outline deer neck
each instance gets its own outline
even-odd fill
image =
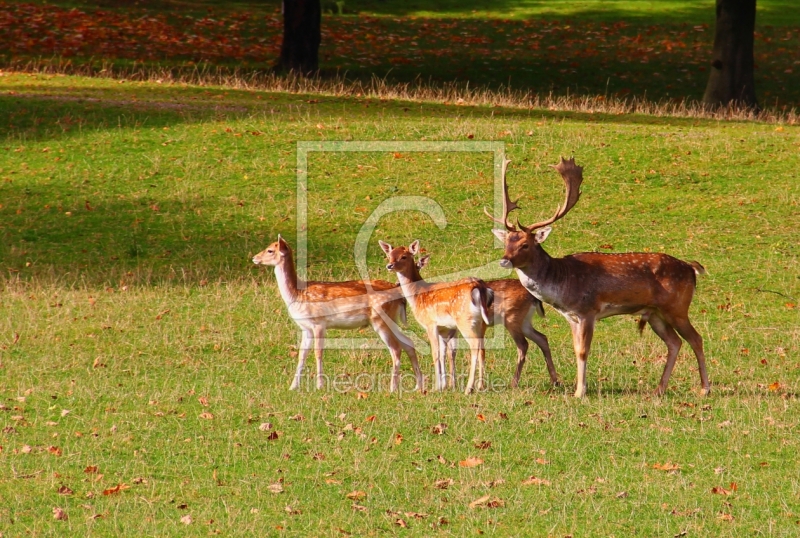
[[[406,273],[397,273],[397,277],[404,296],[414,310],[415,309],[417,293],[429,285],[421,276],[417,267],[413,266],[412,270]]]
[[[524,267],[516,269],[520,281],[527,290],[538,299],[552,305],[554,301],[558,302],[558,292],[561,288],[560,281],[565,274],[560,268],[560,259],[553,258],[537,243],[531,253],[528,264]]]
[[[293,259],[291,253],[286,255],[281,263],[275,266],[275,275],[281,296],[286,304],[288,306],[295,302],[299,294],[298,284],[298,280]]]

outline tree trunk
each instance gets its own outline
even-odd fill
[[[746,107],[757,111],[759,107],[756,98],[754,84],[754,62],[753,55],[756,6],[756,0],[716,0],[716,28],[712,64],[708,83],[703,99],[704,105],[710,108],[725,106]]]
[[[284,20],[284,34],[280,57],[274,69],[278,71],[293,71],[304,75],[318,71],[318,53],[321,40],[321,5],[320,0],[283,0]]]

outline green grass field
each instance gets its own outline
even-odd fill
[[[800,265],[797,250],[800,129],[787,125],[447,106],[433,104],[297,95],[98,79],[5,73],[0,79],[0,441],[0,532],[3,536],[352,535],[719,536],[795,536],[800,528],[798,402]],[[281,232],[294,245],[296,225],[296,141],[501,141],[513,163],[509,173],[512,196],[522,195],[522,221],[550,214],[561,198],[561,182],[547,166],[570,154],[586,167],[582,200],[565,220],[557,224],[546,245],[555,256],[577,251],[662,251],[706,265],[690,315],[706,341],[712,396],[700,398],[695,359],[684,345],[666,398],[651,398],[663,367],[665,348],[651,332],[639,338],[633,318],[614,317],[599,324],[589,364],[589,397],[573,399],[575,368],[567,323],[550,308],[536,326],[548,335],[563,387],[552,391],[541,356],[531,349],[520,389],[473,395],[347,390],[289,392],[298,339],[270,273],[249,261]],[[412,153],[401,151],[381,153],[316,153],[308,161],[309,271],[312,278],[356,279],[352,242],[367,217],[383,201],[398,195],[427,195],[441,204],[449,224],[443,232],[419,212],[395,213],[381,221],[369,245],[368,262],[372,278],[389,278],[376,240],[402,245],[418,238],[433,258],[430,277],[498,260],[483,207],[492,201],[492,154]],[[387,350],[328,350],[326,372],[343,380],[390,372]],[[509,341],[505,349],[486,352],[491,380],[510,380],[516,351]],[[421,357],[426,376],[433,372],[429,355]],[[484,460],[474,468],[461,466],[469,457]],[[69,519],[54,519],[54,508],[61,508]],[[422,334],[412,319],[408,331]]]

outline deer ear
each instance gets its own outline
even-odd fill
[[[419,252],[419,244],[420,246],[419,240],[415,240],[409,245],[408,250],[412,255],[416,256]]]
[[[428,265],[430,259],[430,255],[425,255],[418,260],[417,265],[418,268],[421,269]]]
[[[549,235],[552,230],[553,229],[549,226],[536,230],[534,236],[536,243],[543,243]]]
[[[391,252],[393,249],[391,245],[380,240],[379,239],[378,243],[384,253],[388,256]]]
[[[496,229],[492,228],[492,232],[501,242],[505,243],[507,232],[506,230]]]
[[[289,247],[286,241],[282,238],[280,234],[278,236],[278,241],[279,249],[282,255],[289,251]]]

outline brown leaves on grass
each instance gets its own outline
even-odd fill
[[[365,498],[367,494],[363,491],[359,490],[355,490],[346,494],[346,498],[352,500],[360,500]]]
[[[711,492],[712,494],[716,494],[726,496],[733,494],[734,492],[738,490],[738,484],[733,481],[730,485],[730,489],[726,489],[722,486],[718,486],[712,487]]]
[[[58,507],[54,507],[52,511],[53,513],[53,517],[55,520],[59,520],[64,521],[68,520],[68,516],[67,514],[62,508]]]
[[[435,488],[444,490],[449,488],[454,482],[452,478],[445,478],[447,479],[442,479],[435,481],[434,486]]]
[[[448,425],[444,423],[439,423],[431,428],[431,433],[435,435],[443,435],[448,427]]]
[[[490,448],[492,444],[490,441],[482,441],[474,443],[474,446],[476,449],[485,450]]]
[[[211,420],[215,418],[213,414],[209,412],[204,412],[199,415],[199,418],[207,420]]]
[[[70,488],[67,486],[63,485],[58,489],[58,493],[62,495],[71,495],[75,492]]]
[[[470,457],[465,460],[459,461],[459,467],[470,468],[482,465],[485,461],[483,459],[476,457]]]
[[[522,481],[522,485],[541,485],[548,486],[552,484],[549,480],[536,477],[532,475],[528,478]]]
[[[120,483],[115,486],[104,490],[103,493],[104,496],[114,495],[119,493],[122,491],[131,488],[126,484]]]
[[[492,498],[491,495],[486,495],[469,503],[469,508],[473,509],[479,507],[495,508],[504,506],[504,501],[495,497],[496,498]]]
[[[54,446],[49,446],[47,450],[51,454],[58,457],[62,455],[62,451],[61,448]]]
[[[653,464],[652,467],[654,469],[668,472],[672,472],[680,470],[680,466],[676,463],[670,462],[672,461],[668,461],[662,464],[658,463]]]
[[[83,472],[87,474],[96,474],[98,471],[98,466],[94,465],[88,465],[90,466],[86,466]]]

